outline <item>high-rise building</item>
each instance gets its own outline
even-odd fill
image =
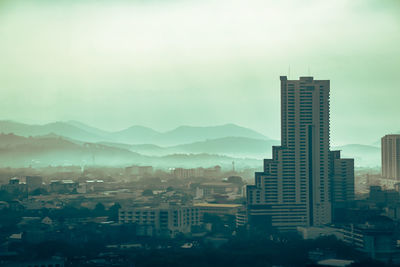
[[[341,206],[354,200],[354,159],[348,158],[344,159],[340,157],[340,151],[330,151],[330,157],[331,171],[330,169],[331,176],[331,180],[332,204],[337,206]]]
[[[247,186],[247,206],[250,223],[253,216],[267,216],[272,227],[282,230],[294,230],[299,226],[323,225],[331,222],[332,212],[331,191],[332,167],[330,151],[330,125],[329,110],[330,80],[315,80],[311,77],[302,77],[298,80],[288,80],[286,76],[281,76],[281,146],[273,146],[272,159],[264,159],[264,171],[255,173],[255,185]]]
[[[396,134],[388,135],[382,137],[381,142],[382,164],[382,177],[387,179],[400,180],[400,135]]]
[[[330,169],[331,191],[332,213],[332,217],[333,222],[339,222],[345,219],[343,211],[350,207],[353,203],[355,195],[354,190],[354,159],[348,158],[344,159],[340,157],[340,151],[330,151]]]

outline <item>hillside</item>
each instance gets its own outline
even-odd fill
[[[220,165],[226,168],[230,168],[232,161],[236,161],[238,169],[240,166],[259,167],[261,163],[257,160],[236,158],[209,154],[174,154],[161,157],[153,156],[147,156],[136,153],[123,148],[101,144],[72,142],[61,137],[52,135],[37,137],[23,137],[12,134],[0,134],[0,167],[42,167],[46,166],[89,165],[119,166],[138,165],[151,165],[157,168],[188,167],[208,166]]]
[[[137,125],[128,128],[124,130],[112,133],[109,134],[110,139],[120,143],[138,144],[149,143],[159,143],[158,140],[162,134],[150,128]]]
[[[31,137],[27,138],[13,135],[14,134],[0,134],[0,164],[2,167],[7,166],[16,167],[25,166],[70,165],[96,164],[101,165],[113,165],[128,164],[133,161],[145,160],[145,157],[137,153],[122,149],[98,144],[86,143],[78,144],[59,137],[47,136],[43,137]]]
[[[270,157],[273,145],[278,145],[280,142],[276,140],[268,140],[256,139],[241,137],[226,137],[222,138],[214,139],[209,140],[176,146],[170,148],[180,152],[195,153],[210,153],[226,155],[245,157],[262,158],[266,157]]]
[[[51,134],[59,135],[63,137],[85,142],[105,142],[133,144],[150,144],[162,146],[173,146],[202,141],[209,139],[215,139],[227,137],[241,137],[257,139],[268,140],[267,137],[253,130],[232,124],[228,124],[216,126],[203,127],[187,126],[181,126],[166,132],[159,132],[147,127],[138,125],[130,127],[121,131],[112,132],[101,130],[77,121],[61,122],[57,122],[40,125],[32,125],[9,121],[0,121],[0,133],[14,133],[14,134],[27,137],[32,136],[41,136]]]
[[[357,144],[350,144],[348,145],[333,147],[334,150],[342,150],[341,154],[343,158],[355,158],[355,166],[372,167],[381,166],[381,152],[379,147]]]
[[[82,141],[91,142],[96,142],[103,141],[104,138],[95,134],[89,132],[79,127],[62,122],[57,122],[41,125],[32,125],[14,122],[12,121],[0,121],[0,133],[6,133],[4,134],[12,133],[16,135],[27,137],[32,136],[39,136],[51,134],[54,134]]]
[[[191,143],[200,141],[204,141],[208,139],[216,139],[226,137],[242,137],[267,140],[267,137],[253,130],[246,128],[233,124],[226,124],[224,125],[205,127],[181,126],[173,130],[166,132],[159,137],[157,142],[153,142],[153,144],[175,145],[182,144]]]

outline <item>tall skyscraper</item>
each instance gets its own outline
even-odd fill
[[[247,200],[249,217],[258,216],[268,216],[272,226],[280,230],[295,230],[297,226],[323,225],[331,222],[332,217],[331,186],[331,180],[334,175],[331,162],[330,143],[330,125],[329,110],[330,80],[315,80],[311,77],[302,77],[298,80],[288,80],[286,76],[281,76],[281,146],[273,146],[272,159],[264,159],[264,171],[255,173],[255,185],[247,187]]]
[[[396,180],[400,180],[400,135],[396,134],[391,135],[385,135],[381,140],[381,148],[382,158],[381,156],[382,164],[382,177],[384,178]]]

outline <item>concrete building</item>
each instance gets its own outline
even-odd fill
[[[247,199],[249,219],[250,224],[252,216],[263,216],[268,217],[272,227],[282,231],[295,230],[299,226],[316,226],[330,223],[332,219],[331,182],[330,142],[330,129],[329,106],[330,80],[315,80],[311,77],[302,77],[298,80],[288,80],[286,76],[281,76],[281,146],[273,146],[272,159],[264,159],[264,171],[255,173],[255,185],[247,187]]]
[[[75,182],[71,180],[52,180],[50,183],[50,188],[51,192],[64,193],[66,193],[77,192],[77,191],[79,184],[78,182]]]
[[[345,226],[340,229],[343,234],[343,241],[349,244],[359,250],[365,253],[370,257],[374,259],[386,262],[391,262],[396,264],[400,264],[400,250],[397,245],[397,239],[395,225],[387,219],[387,221],[375,222],[370,222],[360,225],[349,225]]]
[[[198,199],[208,198],[212,197],[216,195],[224,195],[230,193],[232,193],[239,194],[241,187],[235,184],[224,182],[207,182],[209,183],[205,183],[199,184],[196,188],[196,193],[195,198]]]
[[[221,174],[221,167],[218,165],[213,167],[207,168],[201,168],[203,167],[186,169],[184,168],[173,168],[170,170],[172,175],[176,178],[181,179],[191,178],[196,177],[200,177],[215,178],[220,176]]]
[[[32,191],[36,189],[41,188],[43,183],[43,178],[40,176],[26,176],[26,183],[28,191]]]
[[[351,206],[355,198],[355,188],[354,165],[354,159],[342,159],[340,156],[340,151],[330,151],[330,171],[331,191],[332,213],[332,218],[333,222],[339,221],[342,219],[341,212]]]
[[[400,180],[400,135],[396,134],[394,135],[388,135],[384,136],[381,140],[382,170],[382,177],[387,179]]]
[[[370,191],[368,200],[378,205],[385,206],[398,204],[400,201],[400,195],[399,191],[392,189],[386,190],[382,190],[382,186],[370,186]]]
[[[202,168],[193,168],[189,169],[181,168],[173,168],[172,170],[171,168],[171,173],[173,176],[174,177],[179,179],[183,179],[195,177],[202,177],[204,173],[204,172]]]
[[[138,234],[148,236],[164,235],[169,236],[174,236],[179,233],[187,233],[191,232],[191,227],[194,226],[200,225],[200,219],[199,208],[192,206],[179,206],[165,205],[167,206],[153,207],[140,207],[124,208],[119,210],[119,223],[126,224],[137,224]]]
[[[194,204],[194,207],[198,208],[200,213],[201,218],[204,214],[227,215],[231,215],[236,216],[236,215],[243,207],[243,205],[239,204],[223,204],[203,203],[196,203],[198,204]]]
[[[26,183],[22,183],[19,178],[15,177],[9,180],[9,183],[1,186],[1,190],[4,190],[10,193],[24,192],[27,190],[27,186]]]
[[[334,236],[339,239],[343,239],[343,234],[341,230],[337,228],[324,226],[314,226],[310,227],[298,227],[297,229],[298,233],[302,236],[303,239],[316,239],[320,237],[327,236]]]
[[[354,159],[344,159],[340,157],[340,151],[330,151],[330,158],[331,170],[330,170],[332,185],[332,203],[337,204],[349,202],[354,201],[355,194],[354,191]]]
[[[96,192],[105,190],[106,188],[105,184],[103,180],[88,180],[85,182],[86,184],[85,188],[86,192]]]
[[[153,173],[153,167],[151,166],[143,166],[131,165],[133,166],[126,167],[125,170],[125,174],[129,175],[140,176],[152,175]]]
[[[223,218],[234,217],[235,219],[236,227],[244,226],[247,221],[245,214],[245,209],[243,205],[239,204],[224,204],[204,203],[198,203],[193,205],[199,209],[200,219],[200,220],[203,224],[204,220],[204,215],[215,215],[221,218]]]

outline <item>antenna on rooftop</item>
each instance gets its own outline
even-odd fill
[[[290,79],[290,75],[291,69],[289,64],[288,71],[288,79]]]

